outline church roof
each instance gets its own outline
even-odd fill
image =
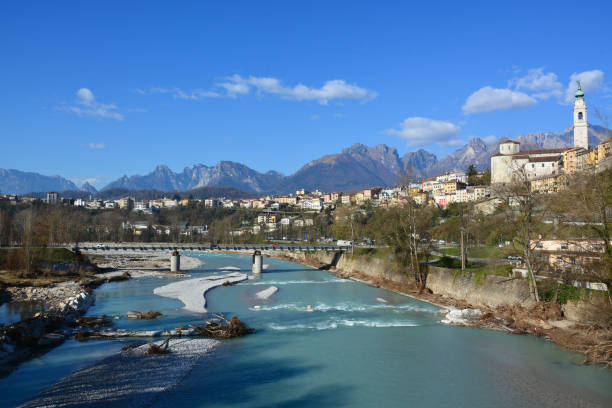
[[[519,144],[521,143],[518,141],[506,138],[504,138],[500,140],[500,144],[506,143],[510,143]]]
[[[544,149],[530,150],[520,151],[519,154],[537,154],[558,153],[562,153],[569,149],[570,148],[558,148],[554,149]]]
[[[529,158],[529,162],[555,162],[560,160],[561,158],[561,156],[560,155],[556,155],[554,156],[532,157]]]

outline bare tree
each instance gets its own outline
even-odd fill
[[[538,303],[540,299],[536,279],[536,273],[539,264],[538,259],[539,255],[536,250],[541,237],[537,230],[538,222],[536,215],[536,211],[540,201],[538,194],[532,190],[532,185],[527,172],[524,166],[516,166],[513,170],[513,176],[511,182],[495,186],[496,193],[508,201],[509,207],[514,209],[515,235],[513,239],[514,244],[522,251],[523,256],[528,275],[530,288],[535,299]]]
[[[430,225],[431,218],[430,209],[420,206],[412,198],[408,197],[404,205],[390,210],[389,217],[390,224],[388,239],[393,250],[397,262],[405,266],[409,266],[419,287],[419,292],[424,291],[427,273],[426,268],[421,262],[420,257],[425,257],[427,260],[431,254]],[[401,181],[401,185],[407,192],[411,181],[410,175],[406,174]]]

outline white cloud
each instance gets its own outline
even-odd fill
[[[422,145],[434,143],[442,145],[451,146],[464,143],[458,139],[460,127],[452,123],[443,121],[420,117],[409,117],[400,123],[400,129],[388,129],[383,131],[383,133],[406,140],[407,145]]]
[[[333,115],[332,113],[332,117],[335,119],[339,119],[347,117],[344,114],[340,113],[334,113]]]
[[[463,112],[467,114],[491,112],[497,110],[506,111],[530,106],[537,103],[536,99],[522,92],[508,89],[498,89],[487,86],[476,91],[469,96],[462,108]]]
[[[77,106],[68,106],[65,110],[82,116],[86,116],[106,118],[122,121],[124,117],[121,113],[117,112],[118,107],[114,104],[104,104],[97,102],[92,91],[87,88],[80,88],[76,94],[77,98],[76,102]]]
[[[214,84],[213,89],[208,91],[201,89],[197,89],[193,91],[185,91],[179,88],[152,88],[148,90],[137,89],[136,92],[144,95],[159,94],[171,94],[178,98],[195,100],[207,98],[225,97],[234,98],[254,92],[261,96],[265,94],[278,95],[284,99],[297,100],[314,100],[326,105],[330,100],[341,99],[349,99],[365,101],[375,98],[377,93],[339,79],[326,81],[320,88],[313,88],[300,84],[293,86],[284,86],[279,79],[271,77],[259,77],[253,76],[243,77],[236,74],[225,78],[221,82]]]
[[[563,86],[558,80],[557,74],[551,72],[547,73],[544,72],[544,68],[536,68],[534,69],[530,69],[526,75],[522,77],[514,78],[509,81],[509,86],[519,89],[529,90],[534,92],[532,96],[538,99],[548,99],[550,96],[561,97],[563,93],[562,90]]]
[[[577,89],[577,85],[576,81],[580,79],[582,90],[586,93],[598,91],[603,85],[604,72],[600,70],[592,70],[579,73],[574,73],[570,76],[570,80],[565,95],[565,102],[569,103],[573,101],[575,93]]]
[[[103,143],[89,142],[87,145],[88,148],[94,150],[101,150],[105,148],[105,144]]]
[[[77,96],[83,104],[89,105],[95,102],[95,98],[93,94],[89,89],[85,88],[82,88],[77,91]]]
[[[174,97],[179,99],[192,100],[197,100],[207,98],[213,98],[223,96],[217,92],[202,90],[204,89],[197,89],[190,91],[185,91],[178,87],[170,88],[158,87],[154,87],[147,90],[141,89],[136,89],[135,92],[143,95],[166,94],[170,94]]]
[[[317,120],[319,119],[319,115],[318,114],[315,114],[311,115],[309,119],[312,120]]]

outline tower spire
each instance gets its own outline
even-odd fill
[[[580,80],[577,80],[577,90],[575,94],[574,109],[574,127],[573,131],[574,135],[574,147],[580,147],[588,150],[588,134],[587,109],[584,98],[584,93],[582,90]]]

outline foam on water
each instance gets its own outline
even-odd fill
[[[340,327],[374,327],[378,328],[393,327],[417,327],[419,325],[412,321],[406,320],[397,320],[393,321],[358,319],[343,319],[333,318],[321,322],[290,324],[269,323],[267,327],[272,330],[281,331],[320,330],[327,330],[336,329]]]
[[[400,304],[396,305],[390,304],[359,304],[350,302],[346,302],[330,305],[320,302],[313,305],[314,311],[327,312],[364,312],[382,310],[386,310],[398,313],[407,312],[437,313],[437,309],[411,304]],[[284,310],[293,311],[306,311],[306,303],[285,303],[287,304],[267,305],[261,305],[258,309],[250,308],[251,310],[266,311]]]
[[[328,280],[284,280],[280,281],[270,280],[250,282],[246,283],[242,283],[241,285],[282,285],[305,284],[319,284],[342,283],[348,283],[353,281],[346,279],[330,279]]]

